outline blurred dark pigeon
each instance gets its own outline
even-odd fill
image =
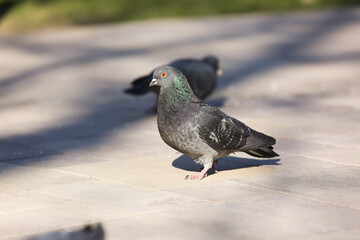
[[[194,93],[198,98],[203,99],[210,95],[216,87],[217,77],[221,75],[221,70],[219,67],[219,60],[214,56],[207,56],[200,60],[196,59],[182,59],[176,60],[168,64],[169,65],[181,71],[186,77]],[[159,95],[159,87],[155,86],[152,88],[148,87],[152,79],[153,71],[145,76],[136,79],[131,83],[132,87],[125,90],[126,93],[134,95],[141,95],[146,94],[149,92],[154,92]]]
[[[52,232],[42,234],[25,239],[26,240],[103,240],[105,239],[105,235],[104,230],[101,224],[97,223],[98,224],[89,224],[78,230],[70,231],[60,230]]]
[[[195,96],[188,83],[185,76],[178,70],[170,66],[164,66],[156,68],[150,86],[159,86],[160,90],[158,102],[158,111],[157,122],[159,131],[162,138],[168,145],[180,152],[192,158],[198,163],[202,164],[204,167],[200,174],[187,176],[186,179],[201,179],[207,176],[207,171],[212,167],[216,159],[238,151],[242,151],[253,156],[261,158],[269,158],[279,156],[273,149],[272,145],[277,142],[274,138],[253,130],[238,120],[229,116],[218,109],[203,103],[199,98]]]

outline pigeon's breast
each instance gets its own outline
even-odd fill
[[[191,118],[181,122],[173,118],[164,116],[163,120],[161,124],[158,121],[158,126],[160,134],[165,143],[180,152],[192,158],[196,159],[203,155],[207,155],[216,156],[218,153],[204,142],[200,137],[197,131],[198,127],[195,121],[191,121]],[[162,119],[160,115],[157,119]]]

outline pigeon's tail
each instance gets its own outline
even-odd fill
[[[256,131],[252,129],[251,128],[251,133],[249,137],[245,146],[244,145],[243,151],[250,155],[261,158],[270,158],[274,157],[279,156],[277,153],[273,151],[273,147],[272,147],[276,142],[275,138]]]
[[[131,83],[132,85],[132,87],[124,90],[124,92],[133,95],[143,95],[149,92],[150,90],[150,89],[149,85],[152,79],[152,74],[147,75],[136,79]]]
[[[260,158],[270,158],[274,157],[279,156],[276,152],[273,151],[273,147],[271,146],[269,147],[265,147],[254,150],[252,150],[246,151],[247,154]]]
[[[132,87],[124,90],[125,93],[132,95],[143,95],[149,92],[145,89],[141,87],[135,86]]]

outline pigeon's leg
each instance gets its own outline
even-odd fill
[[[204,167],[201,171],[199,175],[187,175],[185,178],[185,180],[191,179],[190,180],[198,179],[200,180],[207,176],[207,171],[211,168],[213,163],[211,161],[210,163],[206,163],[205,162]]]
[[[218,172],[216,168],[215,167],[215,162],[217,165],[218,161],[219,160],[214,160],[212,164],[212,168],[215,173],[217,173]]]
[[[211,170],[212,168],[215,174],[216,173],[218,172],[215,166],[216,163],[217,165],[218,161],[219,160],[214,160],[212,164]],[[202,167],[201,166],[200,171],[204,169],[204,167]]]

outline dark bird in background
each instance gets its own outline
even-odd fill
[[[41,234],[24,239],[25,240],[104,240],[105,238],[105,234],[103,226],[99,223],[95,224],[89,224],[85,226],[80,229],[77,229],[72,231],[60,230]]]
[[[191,88],[196,96],[201,99],[204,99],[212,93],[216,86],[217,78],[219,76],[222,74],[221,70],[219,66],[219,60],[214,56],[207,56],[200,60],[196,59],[183,59],[175,60],[167,65],[174,67],[182,72],[186,77],[188,81]],[[132,87],[125,90],[126,93],[134,95],[141,95],[146,94],[150,92],[155,92],[158,96],[160,89],[157,85],[151,88],[150,89],[149,85],[152,80],[153,72],[153,71],[145,76],[140,77],[136,79],[131,83]]]
[[[180,152],[192,158],[198,163],[202,164],[204,167],[200,174],[187,176],[186,179],[201,179],[207,176],[207,172],[213,165],[216,159],[238,151],[241,151],[256,157],[263,158],[269,158],[279,156],[273,149],[272,145],[277,142],[274,138],[254,130],[238,120],[229,116],[218,109],[203,103],[192,91],[185,76],[178,70],[170,66],[163,66],[155,69],[150,86],[156,86],[160,87],[160,91],[158,101],[158,110],[157,121],[158,129],[162,138],[166,144]]]

